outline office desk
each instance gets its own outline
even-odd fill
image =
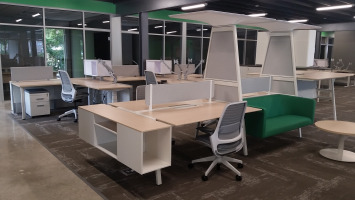
[[[210,103],[206,100],[195,100],[179,102],[160,105],[153,107],[153,110],[149,111],[149,107],[145,104],[145,100],[134,101],[126,102],[121,102],[111,103],[110,105],[120,108],[124,110],[128,111],[149,117],[158,121],[174,126],[178,126],[190,124],[213,119],[216,119],[220,117],[225,107],[228,103],[227,102],[213,101]],[[244,145],[243,149],[244,155],[248,155],[247,149],[247,145],[245,135],[243,135],[244,140]],[[247,107],[245,113],[260,111],[262,109]]]
[[[300,80],[320,81],[323,80],[329,80],[329,88],[328,88],[331,93],[331,98],[333,105],[333,116],[334,120],[337,120],[336,107],[335,99],[334,84],[336,78],[345,78],[349,77],[354,76],[354,74],[346,73],[336,73],[332,72],[316,71],[297,71],[297,79]],[[318,90],[320,90],[320,85],[319,83]]]
[[[212,102],[210,103],[206,100],[196,100],[165,104],[157,106],[150,112],[143,99],[138,101],[122,102],[110,103],[111,107],[107,105],[79,106],[79,137],[108,154],[129,167],[141,174],[156,171],[156,182],[159,186],[162,183],[161,178],[161,169],[171,165],[171,138],[172,126],[177,126],[194,123],[206,120],[215,119],[220,117],[225,107],[229,103],[225,102]],[[252,112],[259,111],[260,109],[247,107],[246,112]],[[244,152],[247,156],[247,149],[245,135],[243,135],[243,141],[245,145]],[[149,162],[143,159],[148,154],[147,158]]]
[[[49,80],[43,80],[23,81],[15,82],[11,81],[10,83],[10,87],[11,103],[12,112],[14,112],[13,105],[13,86],[19,87],[20,91],[21,105],[22,119],[25,119],[26,117],[24,97],[25,95],[25,89],[33,87],[59,86],[61,85],[61,81],[58,79],[51,79]],[[111,82],[105,81],[101,81],[92,79],[82,78],[72,78],[71,80],[73,84],[81,86],[88,87],[88,90],[92,89],[101,90],[107,90],[111,91],[113,99],[116,97],[117,98],[114,94],[115,91],[127,89],[131,89],[131,86],[123,84],[118,84],[120,83],[115,84]],[[130,95],[130,91],[129,90],[128,95]],[[131,99],[126,99],[129,100]]]

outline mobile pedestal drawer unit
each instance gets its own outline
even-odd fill
[[[25,102],[26,112],[29,116],[33,117],[34,116],[46,115],[50,114],[49,96],[49,92],[47,90],[43,89],[28,89],[26,90],[25,91]]]

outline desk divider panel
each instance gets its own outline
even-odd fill
[[[11,67],[11,81],[17,81],[34,80],[38,80],[53,79],[53,69],[52,67],[44,66],[37,66],[33,67]]]
[[[116,66],[112,66],[112,70],[113,70],[116,76],[122,76],[131,77],[140,76],[139,69],[138,65],[120,65]]]
[[[175,84],[162,84],[152,85],[146,86],[145,91],[145,97],[146,105],[149,105],[150,109],[152,109],[152,105],[161,104],[173,102],[185,101],[199,99],[209,99],[211,100],[214,94],[213,81],[202,81],[200,82],[183,83]]]
[[[252,78],[242,78],[242,83],[241,81],[242,87],[242,94],[252,93],[256,92],[260,92],[264,91],[269,92],[270,90],[270,82],[271,78],[269,77],[254,77]]]

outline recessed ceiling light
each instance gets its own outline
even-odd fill
[[[200,29],[196,29],[196,31],[200,32],[202,30]],[[209,29],[204,29],[206,28],[202,29],[203,31],[207,31]]]
[[[133,29],[128,29],[128,31],[137,31],[139,29],[137,28],[131,28]]]
[[[82,26],[82,24],[77,24],[78,26]]]
[[[256,14],[251,14],[247,16],[254,17],[263,17],[267,15],[267,13],[254,13]]]
[[[178,32],[176,31],[169,31],[171,32],[166,32],[166,34],[170,34]]]
[[[193,9],[202,8],[206,6],[207,4],[208,3],[204,3],[202,4],[198,4],[187,6],[181,7],[182,10],[189,10]]]
[[[101,23],[110,23],[110,21],[104,21]]]
[[[164,27],[163,26],[160,25],[158,26],[153,27],[156,29]],[[165,27],[166,27],[165,25],[164,28]]]
[[[23,20],[21,19],[17,19],[16,22],[21,22]]]
[[[37,14],[33,14],[32,17],[35,17],[40,16],[40,13],[35,13]]]
[[[337,9],[341,9],[350,8],[354,6],[352,4],[348,4],[346,5],[333,6],[321,7],[315,9],[318,11],[333,10]]]
[[[308,19],[300,19],[298,20],[290,20],[287,22],[294,23],[304,23],[308,21]]]

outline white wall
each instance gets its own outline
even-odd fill
[[[294,34],[293,38],[294,42],[294,51],[296,67],[304,67],[313,66],[314,58],[315,47],[316,31],[314,30],[295,30],[293,34]],[[263,64],[264,62],[268,44],[269,42],[269,32],[258,32],[258,36],[256,54],[256,64]]]

